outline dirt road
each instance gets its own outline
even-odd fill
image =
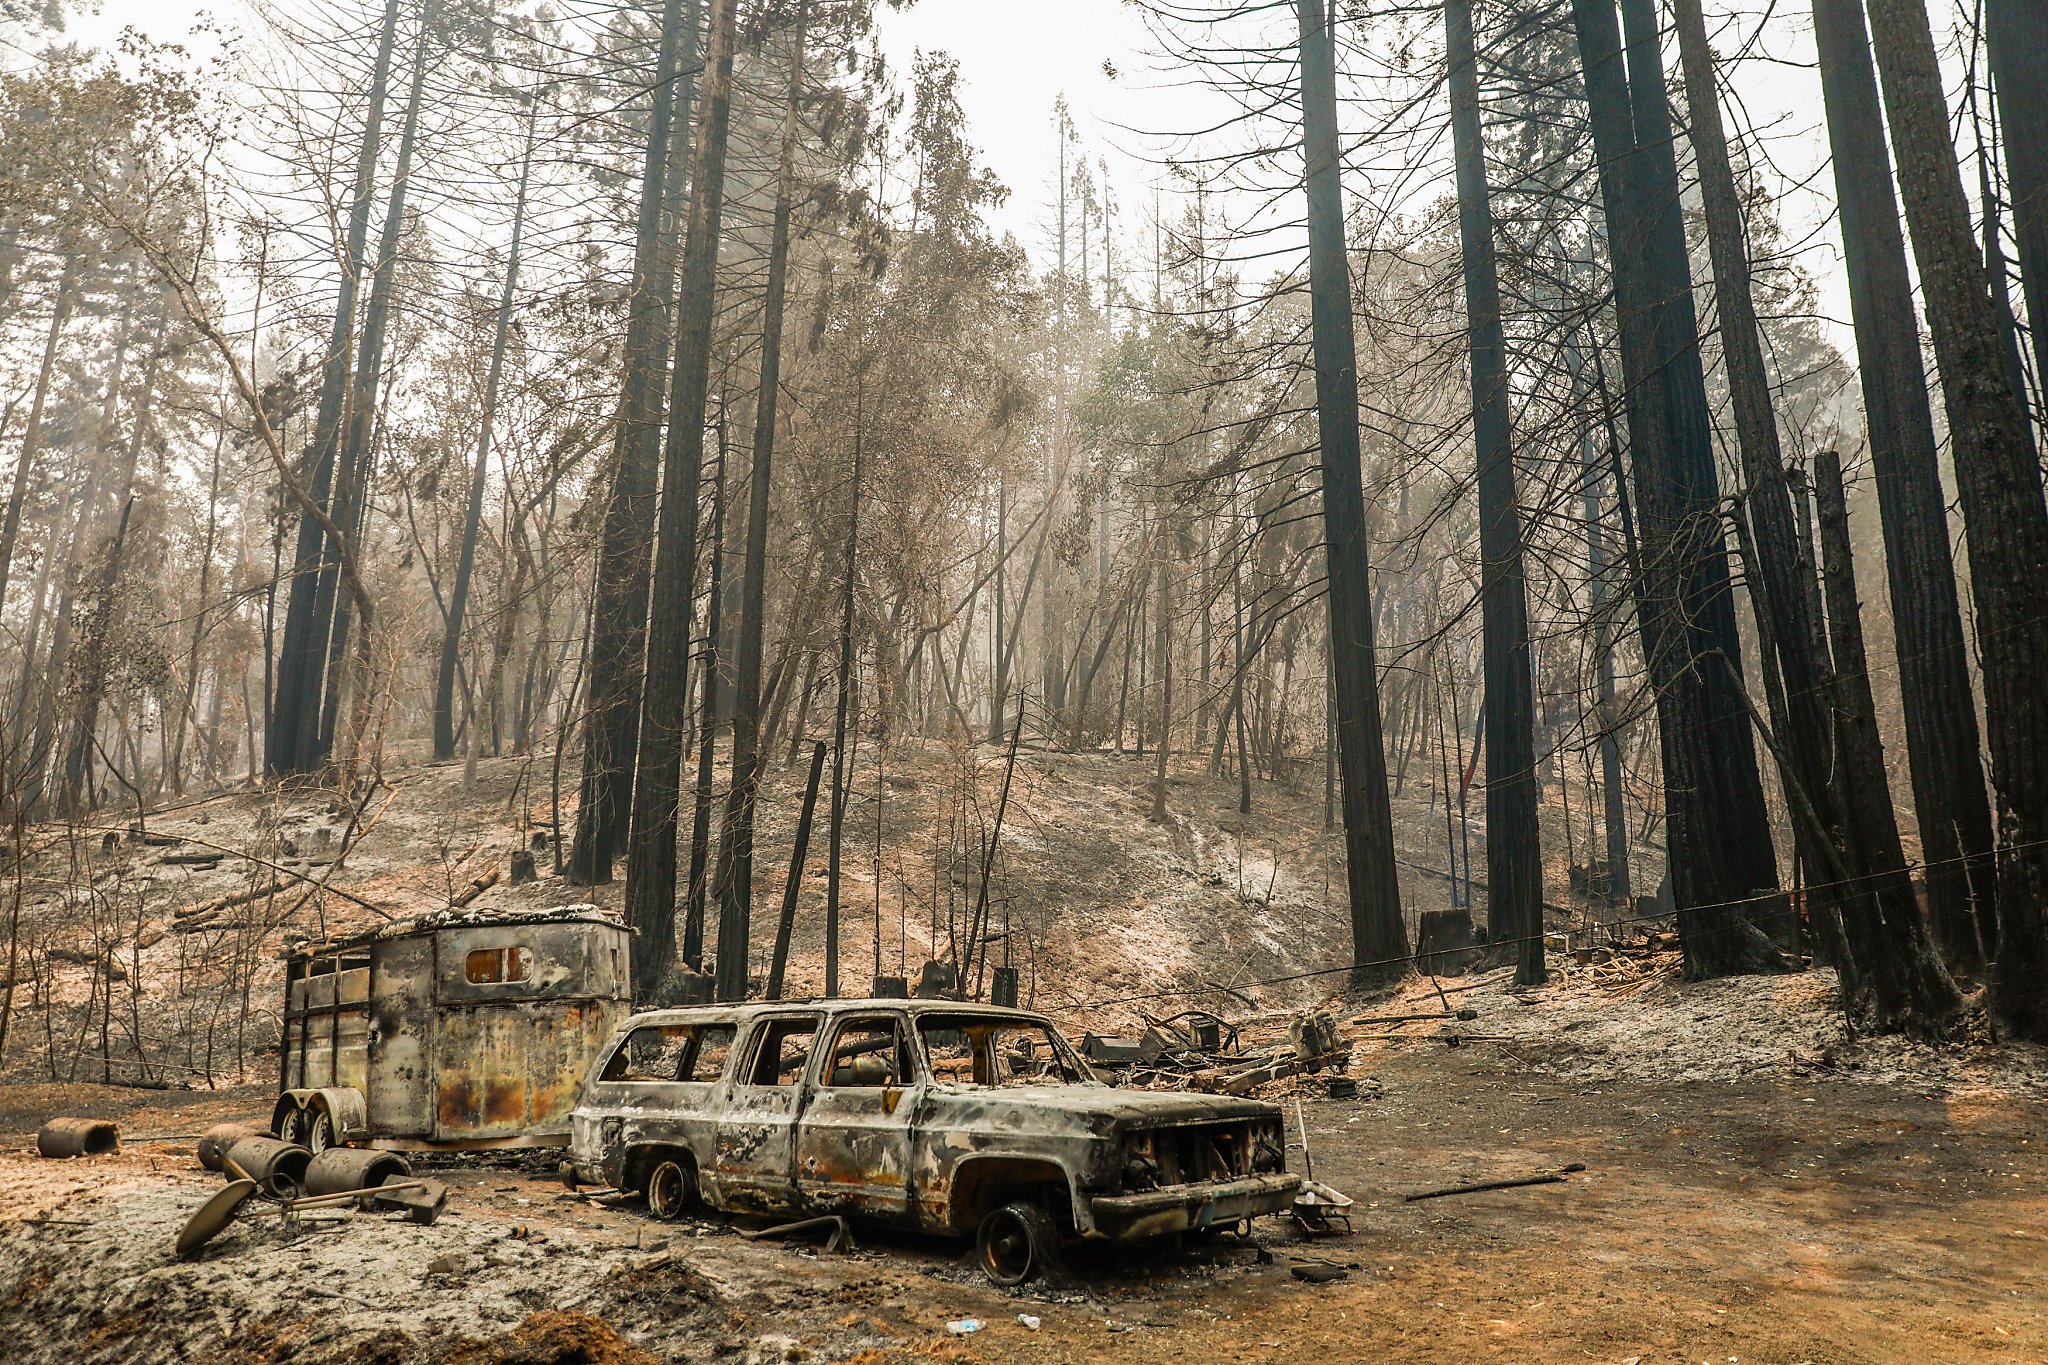
[[[1008,1361],[1591,1360],[1623,1363],[2038,1361],[2048,1358],[2048,1107],[2034,1101],[1948,1099],[1832,1078],[1688,1084],[1570,1081],[1532,1073],[1496,1048],[1401,1048],[1369,1059],[1385,1095],[1305,1107],[1317,1175],[1358,1198],[1357,1235],[1309,1243],[1272,1221],[1253,1240],[1130,1254],[1078,1250],[1067,1281],[1011,1296],[982,1285],[949,1243],[869,1234],[853,1256],[743,1241],[723,1222],[655,1224],[637,1210],[570,1197],[541,1170],[471,1161],[440,1172],[455,1187],[451,1215],[434,1227],[346,1217],[287,1242],[275,1214],[238,1225],[201,1264],[174,1264],[168,1246],[182,1218],[217,1182],[191,1162],[188,1143],[131,1144],[121,1156],[59,1165],[22,1154],[35,1123],[50,1112],[118,1113],[130,1135],[188,1132],[215,1118],[261,1111],[257,1093],[189,1096],[80,1087],[1,1088],[0,1332],[22,1362],[522,1362],[811,1359]],[[1565,1183],[1413,1203],[1402,1193],[1577,1164],[1588,1167]],[[1346,1269],[1337,1283],[1305,1284],[1293,1268],[1321,1261]],[[945,1324],[969,1317],[983,1328],[953,1336]]]

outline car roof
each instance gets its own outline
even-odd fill
[[[866,998],[811,998],[664,1008],[636,1013],[620,1023],[620,1029],[656,1026],[713,1023],[741,1023],[763,1015],[797,1012],[823,1012],[829,1015],[864,1014],[884,1011],[911,1014],[984,1015],[992,1019],[1020,1019],[1038,1023],[1049,1022],[1035,1011],[943,999]]]

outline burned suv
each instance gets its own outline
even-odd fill
[[[1286,1171],[1283,1119],[1274,1105],[1244,1099],[1120,1090],[1101,1084],[1045,1018],[1029,1012],[944,1001],[838,1000],[660,1010],[629,1017],[599,1055],[571,1118],[573,1177],[644,1194],[655,1215],[676,1218],[697,1201],[726,1211],[773,1215],[839,1215],[953,1235],[974,1234],[981,1267],[998,1284],[1022,1283],[1053,1262],[1065,1237],[1129,1240],[1218,1227],[1286,1208],[1301,1180]]]

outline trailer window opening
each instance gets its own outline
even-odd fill
[[[531,952],[522,945],[470,950],[465,957],[465,978],[468,983],[478,985],[519,983],[529,979],[531,972]]]

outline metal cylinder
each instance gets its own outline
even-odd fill
[[[307,1168],[303,1183],[305,1195],[313,1196],[379,1188],[389,1180],[409,1178],[411,1172],[409,1165],[402,1157],[390,1152],[356,1148],[329,1148],[315,1155]],[[366,1208],[370,1200],[366,1196],[363,1202]]]
[[[296,1198],[303,1191],[306,1174],[313,1156],[305,1148],[269,1137],[253,1136],[242,1138],[232,1144],[225,1154],[224,1165],[230,1162],[272,1195],[284,1199]]]
[[[72,1117],[58,1117],[47,1121],[37,1133],[37,1150],[44,1158],[67,1158],[110,1154],[120,1150],[117,1125],[111,1121]]]
[[[197,1157],[204,1170],[224,1171],[223,1157],[234,1144],[244,1138],[258,1136],[272,1136],[268,1132],[253,1125],[238,1123],[225,1123],[212,1126],[203,1132],[197,1142]]]

